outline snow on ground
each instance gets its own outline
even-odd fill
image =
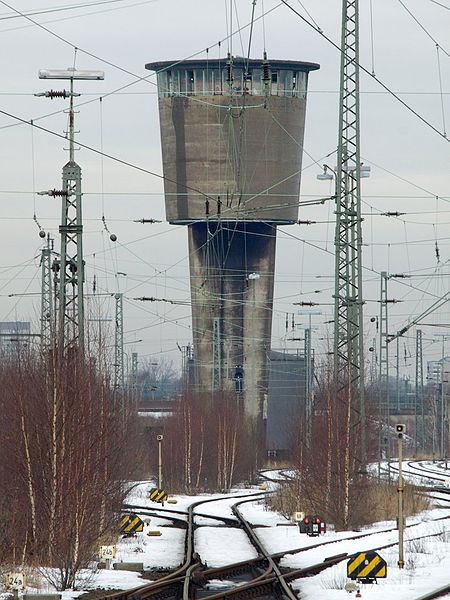
[[[212,568],[225,566],[225,565],[248,560],[258,557],[255,549],[251,544],[245,532],[239,529],[203,527],[195,531],[195,549],[199,553],[203,563]]]
[[[413,600],[424,593],[448,584],[450,568],[450,509],[435,508],[407,520],[407,524],[416,523],[414,527],[405,530],[405,568],[401,571],[397,568],[398,546],[380,551],[388,566],[387,580],[379,580],[378,585],[369,585],[361,587],[362,597],[377,600]],[[247,520],[256,526],[255,531],[270,553],[288,551],[313,546],[308,550],[286,555],[281,562],[282,566],[298,568],[320,562],[325,558],[344,552],[353,553],[397,541],[399,533],[382,531],[395,526],[393,522],[378,523],[366,529],[367,533],[376,532],[374,536],[345,541],[341,538],[358,536],[361,532],[329,532],[317,539],[300,534],[298,528],[285,517],[268,509],[260,497],[253,501],[240,504],[239,509]],[[120,539],[117,544],[117,561],[143,562],[146,570],[177,567],[183,560],[185,530],[172,526],[166,518],[149,516],[142,512],[141,516],[146,522],[144,532],[133,538]],[[238,528],[228,528],[222,523],[206,516],[194,519],[199,526],[195,533],[195,547],[201,558],[210,568],[255,558],[256,552],[243,531]],[[128,502],[168,516],[173,511],[187,511],[190,504],[199,500],[215,499],[195,510],[205,515],[235,518],[230,507],[242,499],[235,496],[261,493],[258,488],[235,489],[228,497],[218,494],[206,494],[195,496],[176,496],[177,504],[157,505],[148,499],[149,489],[155,485],[150,482],[140,482],[130,490]],[[301,592],[302,600],[343,600],[349,597],[343,588],[348,581],[346,574],[346,560],[314,577],[297,580],[292,586]],[[146,583],[137,573],[110,570],[99,571],[88,585],[83,585],[83,589],[130,589]],[[412,537],[439,533],[437,537],[416,541],[407,541]],[[62,600],[75,599],[79,592],[65,592]],[[156,529],[162,532],[160,537],[148,537],[147,532]],[[430,520],[447,515],[449,520],[436,522]],[[321,548],[317,545],[325,541],[333,542]],[[186,519],[186,515],[174,514],[179,519]],[[430,468],[435,469],[436,465],[430,462]],[[444,475],[449,473],[441,469]]]
[[[409,548],[405,544],[405,554],[406,562],[404,570],[399,570],[397,565],[398,555],[398,548],[387,549],[380,552],[387,563],[387,578],[378,580],[378,584],[360,585],[362,599],[379,600],[413,600],[424,594],[448,584],[450,579],[449,573],[450,567],[450,542],[437,541],[431,539],[415,544]],[[346,561],[345,561],[326,570],[314,577],[293,581],[293,588],[299,591],[303,600],[343,600],[349,597],[343,588],[348,580],[346,576]]]

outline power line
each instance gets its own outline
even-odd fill
[[[0,21],[15,19],[19,18],[23,16],[35,16],[60,12],[64,12],[69,10],[73,10],[81,8],[87,8],[100,5],[107,4],[114,4],[116,3],[129,1],[131,0],[98,0],[91,2],[87,2],[79,4],[69,5],[65,5],[57,7],[37,10],[21,14],[13,8],[15,14],[10,15],[6,15],[0,16]],[[157,0],[146,0],[146,3],[153,2]],[[5,32],[10,30],[6,29]]]
[[[413,108],[385,84],[375,75],[374,75],[366,68],[358,62],[355,62],[355,66],[371,77],[375,81],[404,107],[421,121],[428,127],[436,133],[447,142],[450,142],[444,134]],[[343,50],[330,38],[309,21],[287,2],[287,0],[280,0],[285,5],[310,27],[320,35],[342,54]]]

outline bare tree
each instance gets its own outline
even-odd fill
[[[165,423],[164,447],[165,483],[172,490],[194,491],[206,486],[210,489],[226,490],[239,480],[248,479],[255,466],[257,452],[251,425],[247,420],[234,394],[198,395],[188,392],[177,402],[173,415]]]
[[[0,402],[0,484],[2,491],[0,502],[1,560],[21,565],[43,565],[52,568],[54,582],[60,590],[75,586],[77,572],[89,563],[102,540],[112,536],[115,519],[126,490],[122,482],[129,477],[133,457],[134,421],[126,406],[127,399],[112,392],[103,376],[75,352],[63,355],[53,352],[43,357],[26,353],[18,354],[14,359],[0,364],[0,383],[2,390]]]

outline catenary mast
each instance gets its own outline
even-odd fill
[[[351,414],[351,430],[359,431],[360,443],[357,458],[362,472],[366,467],[366,426],[364,390],[362,263],[361,192],[360,185],[361,170],[360,149],[359,63],[359,0],[343,0],[342,11],[342,34],[340,80],[339,125],[337,157],[335,259],[334,338],[334,380],[338,403],[344,400],[349,403]]]
[[[74,80],[104,80],[104,73],[100,71],[82,71],[71,68],[64,70],[40,70],[39,79],[48,79],[69,80],[71,89],[58,92],[52,90],[39,95],[51,98],[69,98],[69,123],[66,135],[69,143],[69,161],[64,165],[62,173],[62,190],[52,190],[41,193],[56,197],[62,197],[62,213],[59,231],[61,236],[59,302],[58,311],[58,343],[61,350],[70,347],[84,348],[84,264],[82,243],[83,239],[81,179],[81,168],[75,161],[74,155],[75,151],[74,97],[80,95],[74,92]]]

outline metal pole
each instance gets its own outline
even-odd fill
[[[118,292],[115,296],[115,351],[114,374],[114,388],[117,390],[123,390],[124,384],[124,351],[123,344],[124,346],[123,299],[123,294]]]
[[[312,432],[312,409],[311,386],[311,316],[309,328],[305,329],[305,360],[306,364],[305,375],[305,391],[306,425],[306,434],[307,446],[310,447]]]
[[[342,0],[342,29],[339,112],[339,129],[337,159],[336,195],[335,270],[334,325],[334,385],[338,403],[346,397],[351,409],[352,429],[360,432],[360,445],[352,447],[352,453],[359,464],[359,471],[366,472],[366,426],[364,388],[363,325],[362,318],[363,299],[362,294],[362,239],[361,216],[361,188],[360,184],[361,170],[360,145],[359,90],[359,0]]]
[[[157,436],[158,446],[158,489],[162,489],[162,447],[163,435],[161,434]]]
[[[423,360],[422,331],[418,328],[416,331],[416,366],[415,389],[415,408],[414,412],[415,420],[415,429],[414,456],[417,456],[417,453],[419,445],[419,422],[418,424],[419,411],[421,416],[420,437],[420,447],[423,452],[425,440],[424,437],[424,419],[423,396]]]
[[[442,343],[443,348],[442,353],[442,358],[440,376],[440,382],[441,386],[440,393],[440,457],[442,461],[444,458],[444,339]]]
[[[41,251],[41,340],[41,349],[46,352],[53,347],[54,341],[54,301],[53,288],[52,265],[53,240],[48,234],[46,246]]]
[[[399,337],[397,337],[396,340],[396,387],[397,405],[397,409],[399,415],[400,413],[400,387],[399,366],[400,362],[399,355]]]
[[[398,566],[401,570],[404,566],[404,550],[403,539],[404,535],[403,514],[403,494],[404,490],[402,469],[403,451],[403,434],[405,430],[405,426],[401,424],[397,425],[398,439],[398,450],[399,470],[398,485],[397,489],[398,495],[398,520],[399,542],[399,553]]]
[[[215,317],[213,320],[213,360],[212,383],[212,389],[213,393],[219,391],[222,386],[222,353],[221,328],[220,324],[222,319]]]
[[[37,94],[50,98],[60,97],[65,98],[69,97],[69,120],[67,134],[69,145],[69,160],[63,168],[62,175],[63,184],[61,190],[49,190],[38,194],[62,198],[62,216],[59,230],[61,237],[60,268],[60,282],[58,316],[58,334],[60,351],[67,347],[76,348],[83,354],[84,348],[84,273],[81,176],[81,168],[75,161],[75,124],[74,97],[80,95],[74,92],[74,80],[86,79],[100,80],[104,79],[104,73],[99,71],[77,71],[73,68],[65,70],[45,70],[39,72],[39,79],[65,79],[70,81],[70,91],[57,92],[53,91]]]
[[[391,478],[390,459],[390,439],[389,435],[390,427],[390,407],[389,372],[388,329],[388,274],[384,270],[381,274],[380,299],[380,345],[379,358],[380,380],[380,437],[379,442],[381,443],[386,439],[385,448],[388,468],[388,481],[390,482]],[[383,434],[382,427],[382,419],[383,407],[386,418],[386,438]]]

